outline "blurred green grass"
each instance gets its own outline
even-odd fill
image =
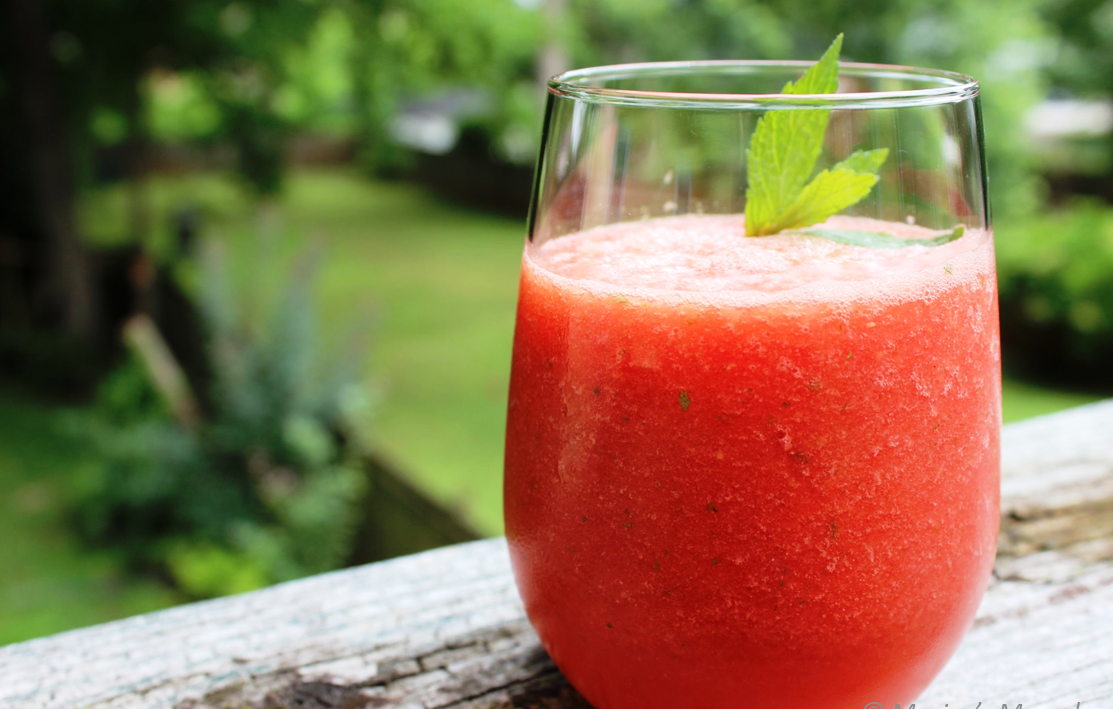
[[[256,211],[235,182],[215,174],[157,178],[149,184],[155,243],[165,252],[170,239],[170,213],[188,203],[202,210],[205,235],[247,256],[273,250],[293,259],[309,240],[320,245],[323,262],[319,292],[322,319],[329,328],[364,330],[373,340],[365,371],[383,391],[372,436],[381,449],[434,498],[457,509],[484,534],[501,533],[502,444],[518,268],[525,225],[519,220],[491,216],[444,203],[413,185],[367,181],[350,172],[294,172],[282,202]],[[89,461],[58,429],[58,411],[17,392],[0,392],[0,539],[0,645],[179,603],[180,597],[153,580],[128,575],[113,554],[81,548],[69,533],[64,520],[65,501]],[[1006,379],[1004,386],[1004,419],[1014,421],[1093,401],[1097,396],[1053,391]],[[94,243],[123,243],[127,204],[123,187],[111,187],[88,194],[83,210],[85,227]],[[277,288],[280,269],[268,259],[247,262],[241,277],[258,279],[264,287]]]
[[[1008,423],[1046,414],[1061,410],[1094,402],[1104,398],[1099,395],[1080,392],[1059,391],[1017,381],[1006,378],[1003,382],[1003,422]]]
[[[128,575],[113,553],[85,549],[70,535],[65,518],[66,501],[88,460],[59,429],[58,409],[40,404],[18,392],[0,391],[0,540],[0,645],[154,610],[181,602],[180,596],[154,580]]]

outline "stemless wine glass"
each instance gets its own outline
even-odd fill
[[[522,269],[510,390],[505,473],[505,526],[515,575],[529,618],[546,649],[574,686],[598,709],[847,708],[907,706],[943,666],[970,625],[993,564],[999,513],[1000,364],[995,275],[977,82],[947,71],[842,63],[837,94],[777,94],[810,64],[730,61],[624,65],[568,72],[552,79]],[[747,150],[760,117],[783,111],[829,111],[817,172],[860,150],[888,149],[876,183],[865,198],[812,229],[747,237],[743,217],[754,164]]]

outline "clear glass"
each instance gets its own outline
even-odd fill
[[[762,706],[859,709],[871,702],[907,706],[944,665],[969,627],[993,566],[999,512],[1000,366],[996,288],[977,83],[957,73],[842,63],[838,94],[790,97],[775,93],[806,70],[808,63],[707,62],[630,65],[574,71],[551,80],[519,295],[506,442],[505,517],[513,567],[528,615],[548,652],[576,688],[598,709]],[[876,184],[866,197],[816,228],[884,234],[885,244],[855,245],[812,234],[744,235],[749,142],[759,118],[771,111],[830,111],[818,172],[860,150],[889,149]]]

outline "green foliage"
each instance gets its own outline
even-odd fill
[[[78,477],[90,463],[90,451],[74,444],[58,424],[59,409],[11,387],[0,390],[0,536],[4,541],[0,550],[0,645],[148,612],[186,600],[154,579],[127,575],[112,550],[91,550],[67,534],[67,509]]]
[[[545,27],[540,12],[522,7],[513,0],[474,0],[464,3],[453,0],[385,0],[381,2],[359,2],[351,0],[342,5],[357,38],[350,59],[357,138],[361,143],[363,163],[373,172],[390,173],[405,163],[404,158],[387,138],[389,124],[403,98],[459,85],[489,89],[495,101],[483,117],[496,147],[509,141],[511,154],[535,156],[535,149],[515,150],[514,145],[528,134],[531,149],[539,132],[541,98],[534,85],[534,65]],[[533,104],[524,111],[519,96],[524,84],[534,91]]]
[[[72,427],[99,450],[102,463],[91,470],[78,509],[79,527],[89,539],[123,546],[134,563],[164,567],[181,589],[197,598],[232,593],[341,566],[350,553],[366,482],[359,461],[369,399],[356,374],[363,358],[357,347],[338,361],[322,356],[310,294],[315,266],[304,261],[291,267],[276,298],[233,288],[228,260],[213,250],[200,267],[197,298],[207,329],[212,380],[203,423],[191,429],[169,419],[136,360],[127,361],[101,388],[95,413],[81,417]],[[253,268],[268,260],[262,252],[253,254]]]
[[[784,58],[792,55],[796,38],[779,4],[757,0],[698,0],[682,3],[669,0],[571,0],[565,30],[566,44],[577,66],[633,61],[658,61],[683,59],[766,58]],[[827,23],[822,44],[804,48],[804,56],[815,57],[824,49],[831,35],[841,31],[839,27]]]
[[[1044,189],[1024,132],[1023,120],[1027,110],[1045,97],[1049,86],[1045,68],[1054,50],[1054,29],[1038,14],[1044,0],[980,0],[976,3],[957,0],[936,0],[931,3],[904,2],[907,22],[894,29],[894,38],[890,45],[891,59],[897,62],[953,69],[976,77],[980,83],[992,204],[996,214],[1018,218],[1037,212],[1043,204]]]
[[[347,135],[353,134],[355,115],[352,104],[353,80],[351,73],[351,58],[356,49],[357,37],[349,14],[338,7],[326,7],[310,31],[304,44],[288,48],[283,57],[283,81],[276,90],[275,109],[287,122],[302,131]]]
[[[859,171],[848,167],[841,162],[829,170],[822,170],[801,190],[793,201],[776,217],[771,231],[799,228],[819,223],[857,203],[867,196],[878,179],[876,172]],[[870,152],[883,157],[887,152],[887,148]],[[856,159],[860,154],[853,154],[851,158]]]
[[[389,140],[390,124],[404,98],[463,85],[488,90],[494,101],[481,118],[496,154],[524,162],[536,155],[542,97],[536,74],[543,57],[564,57],[556,63],[569,67],[618,62],[686,59],[815,57],[832,34],[845,31],[848,60],[936,66],[970,73],[981,81],[994,202],[999,211],[1023,215],[1039,204],[1040,184],[1022,134],[1023,111],[1045,95],[1048,69],[1080,86],[1105,86],[1106,38],[1101,32],[1104,4],[1094,0],[865,0],[849,3],[832,0],[572,0],[531,5],[510,0],[318,0],[211,0],[146,3],[139,0],[53,0],[58,20],[60,57],[64,57],[77,124],[109,141],[147,129],[158,140],[233,141],[241,151],[243,174],[262,194],[280,187],[281,145],[293,131],[349,135],[359,141],[361,160],[374,171],[398,172],[407,158]],[[1056,53],[1055,29],[1066,32]]]
[[[202,142],[210,140],[222,129],[223,117],[220,106],[208,90],[205,76],[192,70],[174,73],[153,73],[147,80],[143,90],[147,106],[147,120],[151,135],[156,140],[173,144],[191,141]]]
[[[1048,48],[1048,74],[1058,88],[1083,97],[1109,98],[1113,91],[1113,5],[1103,0],[1047,0],[1041,4],[1041,14],[1055,30],[1055,43]],[[1054,150],[1044,152],[1043,159],[1051,170],[1066,168],[1076,174],[1085,172],[1110,174],[1113,157],[1113,132],[1087,140],[1064,142],[1054,146]]]
[[[268,107],[259,105],[255,102],[235,100],[226,100],[224,108],[225,124],[228,136],[237,147],[236,159],[237,171],[249,187],[262,196],[273,196],[281,191],[284,169],[284,144],[290,128],[280,116]]]
[[[193,16],[223,50],[167,75],[157,75],[146,104],[153,135],[160,140],[232,140],[241,151],[241,173],[264,194],[278,190],[282,142],[293,130],[355,136],[361,144],[362,159],[373,171],[392,172],[405,164],[405,156],[388,139],[390,121],[404,98],[453,86],[488,87],[494,100],[483,120],[497,150],[520,160],[532,160],[542,98],[533,82],[534,62],[543,26],[540,12],[522,7],[512,0],[476,0],[465,4],[449,0],[396,1],[336,0],[310,4],[299,0],[285,0],[265,9],[259,2],[238,2],[199,9]],[[526,89],[530,100],[521,101]]]
[[[915,246],[939,246],[961,238],[965,230],[964,226],[959,226],[953,229],[940,232],[935,236],[926,238],[906,238],[880,232],[843,229],[802,229],[795,232],[850,245],[862,246],[870,248],[889,249],[897,249]]]
[[[813,58],[822,52],[833,33],[845,32],[844,59],[851,61],[925,66],[960,71],[980,80],[994,208],[1001,214],[1023,215],[1033,213],[1041,205],[1042,187],[1024,137],[1022,122],[1026,110],[1044,97],[1047,87],[1046,66],[1054,52],[1053,26],[1039,13],[1045,0],[861,0],[846,2],[839,0],[698,0],[682,3],[665,0],[571,0],[568,20],[571,52],[574,65],[685,59],[744,59]]]
[[[502,533],[501,490],[502,438],[505,427],[508,366],[524,228],[522,220],[482,213],[445,203],[420,187],[402,182],[366,180],[353,169],[297,170],[288,174],[285,191],[266,213],[271,225],[267,250],[287,254],[300,248],[294,241],[307,233],[321,240],[321,270],[314,289],[322,330],[343,342],[347,332],[374,325],[374,346],[360,368],[364,377],[373,376],[376,414],[370,433],[374,450],[399,465],[411,481],[443,507],[454,510],[485,535]],[[278,293],[288,277],[281,258],[253,262],[260,225],[249,200],[224,174],[158,175],[149,183],[154,224],[166,224],[179,203],[196,204],[205,218],[206,232],[220,235],[230,252],[228,282],[241,285],[240,302],[250,293]],[[126,185],[102,186],[88,195],[82,219],[104,244],[126,218]],[[347,397],[346,410],[358,410],[366,396]],[[327,345],[328,351],[341,351],[341,345]]]
[[[1068,210],[1021,221],[1009,221],[997,228],[1001,237],[997,242],[1002,323],[1006,365],[1019,375],[1094,389],[1113,388],[1113,315],[1113,208],[1093,202],[1079,201]]]
[[[830,114],[828,109],[772,111],[758,119],[746,156],[750,179],[746,194],[746,233],[750,236],[770,235],[788,229],[797,229],[819,223],[866,197],[878,179],[877,172],[888,156],[888,149],[855,152],[828,170],[823,170],[808,182],[822,149]],[[807,70],[797,82],[788,82],[781,93],[799,95],[835,93],[838,86],[838,57],[844,38],[840,34],[817,63]]]
[[[774,111],[759,119],[746,153],[751,182],[747,190],[746,219],[748,236],[774,233],[786,227],[779,220],[802,192],[820,154],[830,114],[829,110]],[[795,84],[789,81],[781,93],[795,94],[832,93],[837,89],[838,57],[843,37],[839,35],[817,63],[810,68]]]
[[[1056,84],[1070,89],[1078,94],[1108,94],[1113,86],[1113,9],[1106,0],[1047,0],[1040,5],[1041,15],[1056,28],[1058,41],[1049,66],[1049,71]]]
[[[127,143],[133,161],[139,145],[151,138],[166,140],[230,140],[239,151],[243,177],[263,194],[274,193],[280,184],[281,140],[293,125],[277,107],[279,88],[287,81],[289,53],[306,43],[325,5],[297,0],[190,0],[50,0],[50,12],[58,45],[54,50],[61,69],[65,109],[79,146]]]

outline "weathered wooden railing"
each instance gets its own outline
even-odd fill
[[[510,573],[503,539],[465,544],[289,583],[253,593],[191,605],[0,648],[0,708],[119,709],[138,707],[185,709],[357,709],[361,707],[488,709],[503,707],[563,709],[587,706],[554,669],[526,622]],[[1026,708],[1113,707],[1113,401],[1007,426],[1004,435],[1003,522],[996,576],[973,629],[943,673],[917,702],[924,709],[1022,706]]]

